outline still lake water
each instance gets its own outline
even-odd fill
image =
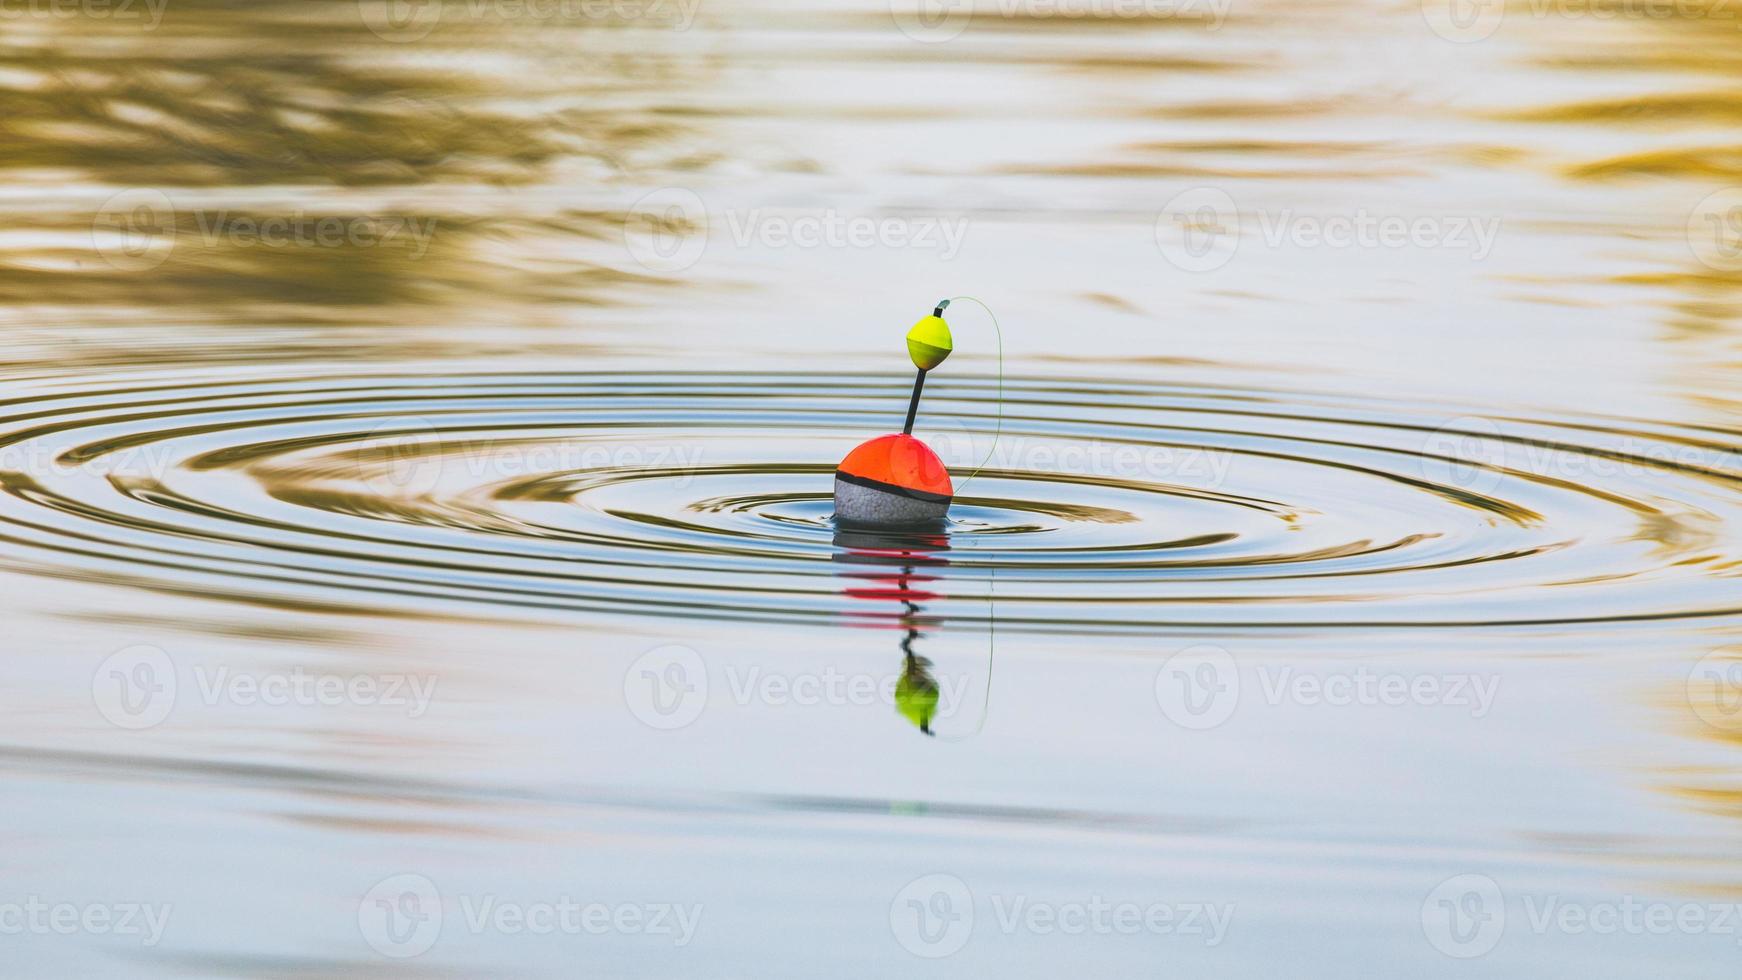
[[[17,4],[2,32],[0,534],[9,667],[0,677],[0,971],[9,976],[1445,976],[1734,977],[1742,953],[1742,405],[1734,379],[1742,360],[1742,27],[1725,5],[1513,4],[1452,17],[1435,3],[981,4],[975,15],[777,2],[534,5],[184,1],[65,17]],[[951,526],[924,538],[870,539],[831,526],[830,470],[859,439],[898,427],[910,380],[900,334],[942,296],[978,295],[1001,317],[1004,357],[977,306],[952,306],[958,353],[929,381],[918,430],[957,471]]]

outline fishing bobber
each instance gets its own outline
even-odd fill
[[[852,449],[836,470],[834,488],[835,517],[844,524],[874,527],[901,527],[936,523],[945,517],[953,497],[953,484],[941,460],[927,445],[911,435],[927,372],[943,362],[953,348],[953,339],[942,315],[948,300],[941,302],[931,315],[918,321],[907,334],[908,352],[918,371],[902,433],[878,436]]]
[[[879,436],[857,446],[840,464],[835,474],[834,497],[837,521],[860,526],[899,526],[932,523],[945,518],[954,493],[950,477],[937,455],[920,440],[906,433]]]

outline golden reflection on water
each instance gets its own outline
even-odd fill
[[[490,308],[503,295],[530,306],[597,303],[608,289],[645,280],[637,271],[555,258],[571,243],[620,235],[622,216],[552,202],[529,210],[514,191],[567,173],[610,174],[690,128],[649,101],[708,74],[703,62],[650,61],[629,51],[585,53],[511,24],[450,38],[436,52],[393,43],[370,31],[353,3],[177,3],[148,31],[120,21],[92,24],[37,18],[10,22],[0,49],[0,165],[11,174],[6,241],[0,247],[0,297],[20,320],[74,319],[82,307],[100,324],[117,315],[139,322],[223,322],[247,327],[282,323],[403,325]],[[146,254],[132,254],[128,238],[145,241]]]
[[[718,9],[668,4],[646,19],[492,4],[412,5],[412,21],[387,23],[374,3],[197,2],[166,7],[158,24],[15,19],[0,46],[0,162],[11,174],[6,241],[0,244],[0,297],[26,320],[186,323],[429,326],[432,335],[402,348],[409,354],[482,349],[453,322],[484,319],[505,333],[574,324],[559,308],[622,308],[650,300],[670,278],[631,262],[621,247],[627,205],[644,189],[760,173],[765,198],[775,201],[851,184],[850,198],[872,208],[907,205],[917,176],[956,178],[952,208],[1057,221],[1044,198],[1102,209],[1102,182],[1141,191],[1118,196],[1138,223],[1175,189],[1216,181],[1281,203],[1345,198],[1351,180],[1398,186],[1486,172],[1517,188],[1469,207],[1526,210],[1531,183],[1564,181],[1579,220],[1553,228],[1538,214],[1510,216],[1545,251],[1602,233],[1629,259],[1604,281],[1643,294],[1675,328],[1731,324],[1742,268],[1712,268],[1687,257],[1685,209],[1742,172],[1742,149],[1733,138],[1742,65],[1725,5],[1676,4],[1673,16],[1628,17],[1626,4],[1556,5],[1542,18],[1515,4],[1493,39],[1464,47],[1441,43],[1418,11],[1294,4],[1184,5],[1141,16],[983,9],[959,25],[962,40],[938,46],[907,42],[880,4],[832,12],[773,2]],[[328,245],[261,246],[249,230],[271,219],[425,226],[428,240],[379,246],[368,233]],[[939,164],[893,156],[868,171],[853,156],[884,141],[890,122],[950,119],[976,134]],[[736,264],[683,277],[688,307],[741,288],[780,290],[778,272]],[[975,121],[1059,125],[1064,112],[1105,122],[1061,144],[993,136]],[[91,238],[131,232],[170,241],[160,265],[120,269]],[[1373,52],[1420,49],[1427,58],[1386,60],[1384,81],[1326,64],[1327,52],[1361,49],[1364,35]],[[1590,276],[1536,257],[1514,257],[1490,275],[1580,287]],[[174,214],[104,209],[117,190],[160,190]],[[1555,287],[1514,307],[1525,323],[1537,302],[1569,303],[1576,289]],[[1040,182],[1010,201],[997,188],[1004,177]],[[1003,91],[962,74],[975,65],[1013,84]],[[1270,311],[1244,302],[1232,313],[1259,326]],[[827,124],[828,141],[806,139],[805,119]],[[1445,70],[1460,65],[1480,74],[1467,86]],[[1117,295],[1115,301],[1153,309],[1152,297]],[[1688,194],[1664,194],[1663,179],[1687,183]],[[1596,223],[1611,214],[1632,217],[1609,230]],[[918,142],[957,143],[942,131]],[[888,83],[842,87],[857,76]]]
[[[1709,652],[1690,669],[1684,683],[1672,687],[1664,696],[1664,709],[1683,735],[1717,748],[1698,760],[1663,768],[1652,775],[1660,790],[1686,807],[1723,818],[1742,820],[1742,768],[1735,762],[1742,751],[1742,648],[1726,647]],[[1742,892],[1742,882],[1731,880],[1710,889],[1729,898]]]

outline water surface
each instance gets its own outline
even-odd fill
[[[762,1],[723,5],[173,3],[158,18],[9,16],[1,40],[0,243],[0,572],[8,624],[0,902],[166,908],[156,941],[91,926],[0,935],[9,976],[626,975],[1448,975],[1733,976],[1742,926],[1718,922],[1742,897],[1742,712],[1739,358],[1738,27],[1721,6],[1518,5],[1461,26],[1433,4],[982,5],[969,19]],[[966,292],[999,311],[1004,357],[981,310],[952,306],[959,352],[930,380],[918,430],[953,469],[960,492],[946,527],[902,538],[846,533],[831,521],[830,471],[858,440],[898,427],[909,384],[899,334],[938,299]],[[532,931],[477,912],[571,901],[631,916],[605,928]],[[1097,904],[1175,917],[1129,929],[1046,925]],[[1702,926],[1579,927],[1635,903]],[[655,910],[696,915],[688,932],[652,930]]]

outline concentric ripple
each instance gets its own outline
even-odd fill
[[[1598,418],[1478,416],[1450,408],[1296,392],[1029,377],[1005,382],[1002,437],[992,445],[998,390],[990,379],[940,379],[927,388],[925,437],[958,474],[951,522],[930,536],[881,538],[837,530],[830,501],[832,466],[854,443],[898,424],[907,379],[864,375],[432,373],[196,383],[168,379],[31,394],[0,404],[0,528],[9,562],[34,571],[255,602],[500,616],[601,612],[809,622],[902,614],[890,596],[916,599],[927,617],[1049,632],[1194,627],[1537,625],[1736,615],[1742,562],[1737,433]],[[924,596],[902,586],[923,566]],[[965,484],[962,479],[991,450],[991,463]]]

